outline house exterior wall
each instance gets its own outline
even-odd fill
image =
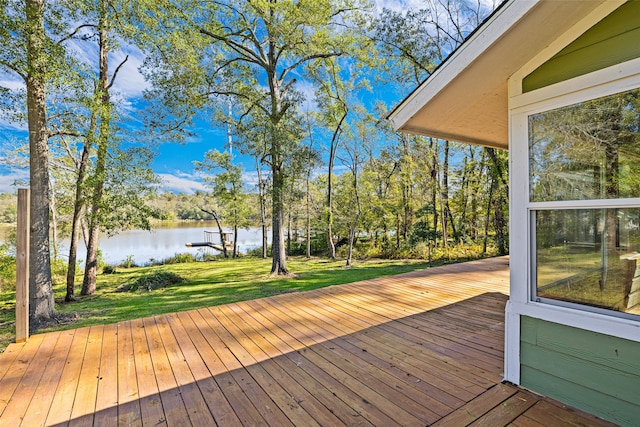
[[[640,345],[636,342],[524,316],[521,319],[521,384],[537,392],[553,398],[624,426],[637,426],[640,419]]]
[[[551,397],[624,426],[638,426],[640,418],[640,319],[621,318],[538,302],[532,295],[531,266],[532,244],[530,214],[537,209],[554,208],[553,204],[536,204],[529,201],[527,138],[527,115],[560,105],[559,97],[567,97],[576,102],[640,87],[640,0],[626,3],[591,27],[575,40],[569,40],[563,49],[542,64],[531,64],[527,70],[534,70],[516,83],[523,92],[512,91],[510,102],[511,239],[511,299],[507,307],[507,336],[505,378],[544,395]],[[638,207],[639,199],[629,199],[624,206]],[[627,80],[614,84],[612,88],[600,88],[621,77]],[[576,202],[576,207],[593,205],[593,201]],[[607,201],[595,201],[595,205],[607,208]]]
[[[640,0],[627,2],[562,50],[523,79],[522,88],[524,93],[537,89],[632,59],[640,57]]]

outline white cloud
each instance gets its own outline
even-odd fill
[[[380,14],[384,8],[398,12],[404,12],[408,10],[428,9],[433,8],[433,2],[438,6],[440,2],[432,0],[374,0],[374,10],[376,14]],[[471,0],[472,5],[477,1],[487,10],[493,10],[504,0]]]
[[[115,100],[137,98],[142,96],[142,92],[150,86],[139,71],[139,67],[143,64],[145,54],[136,46],[120,40],[119,51],[110,52],[109,61],[109,72],[111,77],[116,69],[124,60],[128,56],[127,60],[119,70],[114,83],[113,90]],[[74,57],[80,62],[88,66],[96,72],[98,68],[98,48],[95,43],[77,40],[70,40],[66,45],[73,53]]]
[[[303,112],[312,111],[317,111],[318,107],[315,96],[315,86],[311,81],[307,80],[298,80],[296,85],[296,89],[306,98],[302,107]]]
[[[399,12],[403,12],[409,10],[415,10],[428,7],[424,0],[374,0],[374,10],[376,14],[380,14],[384,8],[394,11]]]
[[[178,172],[177,174],[165,174],[167,173],[158,174],[162,182],[159,187],[163,191],[169,191],[181,193],[192,194],[199,190],[202,191],[206,191],[206,189],[202,182],[193,179],[193,175],[190,175]]]
[[[2,172],[4,171],[0,171],[0,193],[15,193],[18,187],[15,184],[16,181],[28,182],[29,178],[29,170],[8,170],[7,174]]]
[[[144,90],[149,88],[150,84],[147,82],[139,71],[139,68],[142,64],[144,60],[144,53],[135,46],[131,45],[122,44],[120,51],[114,52],[111,56],[111,67],[115,72],[115,68],[128,56],[128,58],[120,70],[114,84],[114,91],[120,93],[122,97],[128,99],[141,97]]]
[[[9,76],[4,76],[5,78],[1,78],[0,81],[0,87],[4,87],[11,90],[16,90],[25,89],[25,85],[24,80],[23,80],[19,78],[11,79],[13,78],[7,78]]]

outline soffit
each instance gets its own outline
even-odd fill
[[[508,79],[536,55],[574,25],[595,9],[603,1],[513,0],[504,5],[495,13],[422,84],[388,116],[398,131],[506,149],[508,145]]]

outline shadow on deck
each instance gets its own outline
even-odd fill
[[[504,312],[508,289],[508,258],[494,258],[316,290],[101,326],[32,336],[27,344],[12,344],[0,357],[0,425],[193,425],[197,426],[270,425],[376,425],[517,426],[608,425],[600,420],[502,383]]]

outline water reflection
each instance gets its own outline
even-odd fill
[[[105,262],[112,265],[119,264],[130,256],[133,262],[138,265],[148,264],[151,260],[161,260],[180,253],[202,254],[211,249],[199,248],[191,248],[184,246],[188,242],[199,242],[204,241],[204,231],[215,231],[217,228],[214,221],[200,221],[196,222],[163,223],[156,225],[152,231],[140,230],[129,230],[109,238],[103,236],[100,240],[100,247]],[[260,228],[252,228],[247,230],[241,228],[238,232],[238,247],[240,252],[245,253],[250,250],[261,247],[262,237]],[[63,240],[60,246],[60,252],[63,256],[68,253],[69,240]],[[78,251],[80,261],[84,261],[86,250],[82,242]],[[271,239],[269,234],[268,238],[270,243]],[[231,231],[229,228],[224,231]],[[214,251],[210,253],[218,253]]]

